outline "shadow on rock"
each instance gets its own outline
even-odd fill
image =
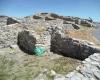
[[[75,40],[71,38],[67,37],[63,38],[60,34],[56,33],[55,32],[55,37],[54,35],[51,41],[51,52],[53,52],[64,56],[73,58],[81,60],[83,60],[92,54],[96,52],[98,51],[93,47],[89,45],[88,44],[83,42],[83,43],[77,40]]]
[[[23,32],[19,32],[18,35],[17,41],[19,41],[17,43],[19,47],[22,51],[31,55],[35,54],[34,53],[34,50],[36,42],[36,38],[32,35],[28,32],[30,31],[21,31]]]

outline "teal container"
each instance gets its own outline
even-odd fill
[[[34,49],[35,55],[40,56],[42,56],[45,52],[45,48],[40,46],[38,46]]]

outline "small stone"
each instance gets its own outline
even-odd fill
[[[100,63],[95,61],[91,61],[91,65],[92,64],[96,66],[100,65]]]
[[[91,59],[90,58],[86,58],[85,61],[90,62],[91,62]]]
[[[93,78],[89,78],[89,80],[96,80],[94,77]],[[84,80],[86,79],[81,79]]]
[[[94,76],[98,79],[96,80],[100,80],[100,69],[99,71],[95,71],[94,74]]]
[[[41,72],[44,73],[46,74],[48,70],[46,69],[45,69]]]
[[[55,80],[65,80],[65,77],[62,75],[59,74],[55,76],[54,79]]]
[[[56,74],[57,73],[53,70],[50,71],[51,75],[51,76],[55,76]]]
[[[35,79],[32,80],[44,80],[44,76],[41,72]]]
[[[94,56],[98,56],[96,57],[100,56],[100,53],[95,53]]]
[[[10,48],[13,49],[19,48],[18,47],[18,45],[10,45]]]
[[[82,79],[78,76],[74,75],[69,79],[72,80],[80,80]]]
[[[100,55],[97,56],[93,55],[89,57],[91,58],[90,59],[94,60],[98,62],[100,62]]]
[[[73,76],[76,72],[77,71],[74,71],[70,73],[65,76],[67,78],[69,78]]]

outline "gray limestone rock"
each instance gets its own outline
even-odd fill
[[[22,30],[21,26],[20,28],[21,25],[17,24],[10,24],[12,25],[8,25],[2,26],[0,28],[0,48],[5,48],[10,46],[11,45],[16,45],[17,43],[17,38],[18,32]]]
[[[100,80],[100,67],[98,67],[100,64],[100,62],[97,61],[100,59],[100,54],[99,56],[100,53],[95,53],[92,55],[86,59],[85,58],[85,62],[84,60],[83,63],[76,68],[77,69],[72,72],[66,75],[66,80]],[[96,56],[98,57],[97,60],[94,61],[97,62],[99,65],[98,66],[94,64],[91,63],[95,60],[91,59],[91,57],[92,57],[96,59],[95,55]]]
[[[13,18],[6,16],[0,16],[0,26],[8,25],[12,24],[19,23],[18,21],[13,19]]]
[[[65,77],[63,75],[59,74],[57,74],[54,78],[54,80],[65,80]]]
[[[41,17],[36,15],[34,15],[33,18],[36,19],[41,19]]]

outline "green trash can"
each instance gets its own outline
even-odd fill
[[[45,48],[40,46],[36,46],[36,48],[34,50],[36,56],[43,56],[43,55],[45,52]]]

